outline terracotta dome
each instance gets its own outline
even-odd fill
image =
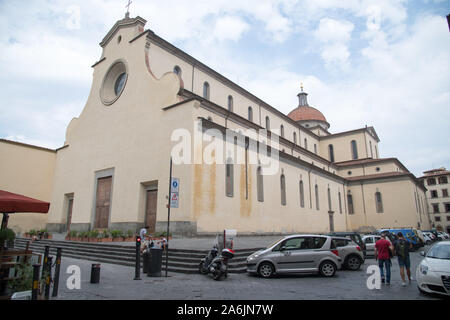
[[[307,93],[303,91],[303,85],[301,91],[298,95],[299,103],[298,107],[291,111],[287,116],[299,124],[307,128],[312,127],[319,125],[326,130],[328,130],[330,126],[323,114],[318,110],[308,105],[307,98]]]
[[[298,121],[307,121],[311,120],[327,122],[327,121],[323,114],[318,110],[312,107],[308,106],[302,106],[295,109],[288,114],[288,117],[297,122]]]

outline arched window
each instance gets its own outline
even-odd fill
[[[263,181],[262,168],[259,166],[257,169],[257,198],[259,202],[264,202],[264,190]]]
[[[284,138],[284,127],[282,124],[280,127],[280,136]]]
[[[335,161],[334,156],[334,149],[333,145],[330,144],[328,147],[329,149],[329,154],[330,162],[334,162]]]
[[[181,68],[179,66],[175,66],[173,70],[173,71],[176,75],[181,76]]]
[[[293,134],[293,140],[294,144],[297,144],[297,136],[295,131]]]
[[[265,120],[266,126],[266,130],[270,130],[270,120],[268,116],[267,115]]]
[[[319,193],[318,186],[316,183],[315,188],[315,192],[316,206],[316,210],[320,210],[319,201]]]
[[[375,146],[375,153],[377,160],[379,158],[378,151],[378,149],[376,145]]]
[[[305,137],[304,141],[304,145],[306,150],[308,149],[307,139]]]
[[[231,113],[233,110],[233,98],[230,94],[228,97],[228,109]]]
[[[252,107],[249,106],[248,109],[248,119],[249,121],[253,121],[253,112]]]
[[[350,214],[354,214],[354,212],[353,199],[351,194],[349,194],[347,195],[348,207],[348,213]]]
[[[227,159],[226,170],[226,196],[231,197],[233,197],[234,193],[234,169],[231,157]]]
[[[338,194],[339,208],[340,213],[342,214],[342,205],[341,194],[339,190]]]
[[[372,145],[371,141],[369,141],[369,145],[370,149],[371,158],[373,158],[373,152]]]
[[[300,180],[299,184],[300,200],[300,205],[303,209],[305,205],[304,198],[304,185],[302,180]]]
[[[208,82],[204,82],[203,87],[203,98],[204,98],[209,100],[210,98],[210,86]]]
[[[352,140],[351,143],[352,159],[354,160],[358,159],[358,157],[357,144],[355,140]]]
[[[280,182],[281,196],[281,203],[284,207],[286,204],[286,186],[285,177],[283,173],[280,178]]]
[[[375,194],[376,208],[376,212],[379,213],[383,213],[383,211],[382,196],[380,192],[376,192]]]
[[[317,146],[318,145],[314,144],[314,153],[318,154],[317,153]]]

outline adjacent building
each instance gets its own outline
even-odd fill
[[[443,166],[442,168],[429,170],[424,172],[424,176],[420,177],[420,179],[424,184],[428,190],[426,193],[427,201],[427,207],[431,221],[431,226],[440,231],[444,231],[450,234],[450,201],[449,190],[450,186],[449,182],[450,178],[450,171],[446,170]]]

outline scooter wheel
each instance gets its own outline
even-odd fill
[[[221,280],[222,274],[220,271],[215,271],[213,274],[213,279],[217,281]]]
[[[204,275],[208,273],[208,272],[206,269],[205,271],[204,264],[202,261],[199,265],[199,270],[200,274],[204,274]]]

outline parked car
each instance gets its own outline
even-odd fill
[[[377,231],[380,233],[386,232],[390,233],[388,235],[392,243],[396,240],[397,235],[400,231],[402,233],[405,239],[412,243],[414,251],[415,250],[416,250],[424,245],[418,236],[417,231],[417,229],[413,228],[394,228],[390,229],[381,229]]]
[[[362,238],[363,241],[366,247],[366,252],[367,256],[375,257],[375,243],[382,238],[378,235],[364,235]]]
[[[430,238],[432,242],[436,241],[436,237],[433,233],[428,231],[425,231],[422,233]]]
[[[438,231],[438,236],[440,236],[442,241],[443,240],[449,239],[449,235],[447,233],[440,231]]]
[[[330,277],[334,276],[337,270],[341,268],[343,259],[339,255],[338,251],[330,236],[318,235],[293,235],[284,237],[269,245],[266,249],[260,250],[250,255],[247,259],[247,272],[250,274],[257,274],[264,278],[269,278],[276,274],[301,273],[318,273],[325,277]]]
[[[332,242],[332,247],[337,249],[339,257],[343,259],[342,267],[351,271],[355,271],[359,270],[362,264],[364,263],[365,259],[364,255],[360,246],[352,240],[346,237],[333,237]]]
[[[348,237],[352,240],[357,244],[359,245],[362,250],[364,257],[365,260],[366,256],[366,247],[364,243],[360,234],[355,232],[331,232],[333,233],[329,233],[326,235],[333,236],[344,237]]]
[[[450,296],[450,240],[435,243],[426,254],[423,250],[421,254],[424,258],[417,268],[416,275],[418,290],[423,293],[436,293]]]
[[[423,233],[424,240],[426,245],[429,245],[433,242],[429,235],[425,233]]]

